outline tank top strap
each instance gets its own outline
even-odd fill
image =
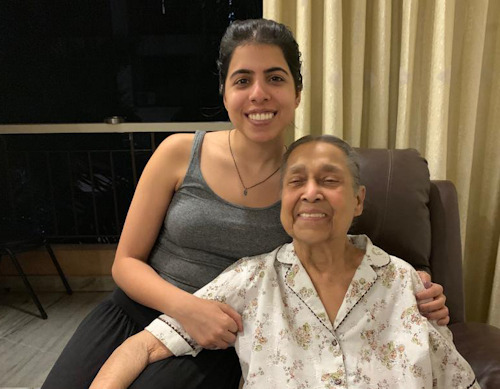
[[[190,181],[203,182],[203,178],[201,172],[201,168],[200,164],[201,158],[201,149],[206,131],[201,131],[197,130],[195,134],[191,150],[189,164],[183,183],[186,183]]]

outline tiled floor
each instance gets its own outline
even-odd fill
[[[70,296],[63,293],[37,293],[48,315],[48,320],[43,320],[39,317],[39,313],[29,296],[22,292],[8,292],[0,291],[0,389],[15,388],[36,388],[40,387],[53,364],[74,331],[86,314],[109,294],[109,292],[77,292]]]

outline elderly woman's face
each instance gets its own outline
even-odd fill
[[[362,212],[365,188],[361,187],[355,192],[353,186],[353,179],[348,167],[345,153],[337,147],[329,143],[321,142],[310,142],[297,147],[289,157],[283,179],[281,217],[281,221],[286,232],[296,240],[308,244],[315,244],[332,241],[337,238],[345,239],[353,218]]]

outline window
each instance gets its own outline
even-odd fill
[[[110,116],[121,116],[128,122],[180,122],[228,120],[218,92],[218,82],[215,62],[220,39],[231,19],[257,18],[262,16],[262,0],[81,0],[54,2],[47,0],[1,0],[0,5],[0,83],[0,124],[49,123],[100,123]]]

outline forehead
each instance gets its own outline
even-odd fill
[[[343,150],[333,144],[315,141],[316,142],[310,142],[299,146],[293,150],[287,162],[286,172],[293,171],[298,169],[307,170],[311,169],[332,170],[347,170],[347,158]]]
[[[258,44],[251,43],[238,46],[234,51],[229,66],[229,73],[237,69],[247,69],[257,71],[279,66],[289,71],[287,63],[280,47],[275,45],[265,44]]]

